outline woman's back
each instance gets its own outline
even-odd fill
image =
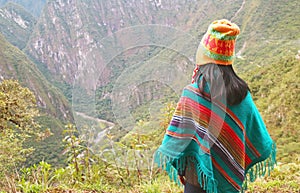
[[[156,152],[155,156],[155,160],[158,165],[167,171],[172,179],[176,181],[178,173],[180,180],[186,179],[185,192],[189,193],[203,191],[210,193],[215,193],[219,192],[230,193],[238,192],[242,190],[243,184],[247,182],[246,173],[250,174],[252,181],[259,174],[265,174],[266,170],[271,169],[275,163],[276,148],[256,107],[253,101],[247,84],[236,75],[231,65],[233,64],[235,40],[239,32],[239,28],[234,24],[226,20],[219,20],[212,23],[209,27],[207,32],[202,39],[197,52],[196,62],[197,64],[194,71],[192,83],[184,88],[172,119],[166,131],[162,144]]]

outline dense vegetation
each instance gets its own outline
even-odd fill
[[[37,106],[39,110],[39,115],[36,119],[36,122],[42,126],[42,129],[49,128],[53,132],[52,136],[43,141],[35,142],[37,141],[30,142],[37,150],[31,154],[31,159],[27,159],[26,163],[30,165],[37,162],[42,159],[46,160],[52,164],[62,165],[63,160],[58,159],[61,158],[62,145],[59,143],[62,139],[62,131],[64,127],[64,124],[71,120],[69,105],[67,101],[57,88],[50,84],[33,63],[26,56],[21,50],[10,44],[0,33],[0,51],[1,71],[0,80],[7,79],[13,79],[18,80],[20,85],[28,87],[33,92]]]
[[[0,85],[0,108],[1,112],[0,119],[0,134],[1,138],[0,145],[0,152],[1,156],[0,161],[0,177],[3,179],[4,177],[13,173],[16,167],[20,167],[20,164],[26,160],[26,156],[33,151],[32,147],[26,147],[26,141],[41,138],[47,137],[52,133],[47,129],[43,132],[42,132],[39,124],[35,119],[39,114],[34,94],[27,88],[22,87],[17,81],[11,80],[3,80]],[[1,185],[4,185],[2,180]]]
[[[300,158],[300,142],[298,136],[300,136],[300,132],[299,128],[300,122],[299,115],[300,87],[300,81],[298,77],[300,76],[300,61],[294,57],[289,57],[285,58],[282,58],[279,62],[263,68],[258,68],[248,73],[243,73],[244,78],[248,81],[255,101],[268,127],[269,131],[278,144],[278,158],[280,162],[299,162]]]

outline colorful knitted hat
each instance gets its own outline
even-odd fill
[[[196,56],[196,64],[201,65],[209,63],[213,63],[221,65],[232,65],[234,57],[235,43],[236,38],[240,31],[239,27],[235,24],[225,19],[217,20],[210,24],[206,33],[203,37],[198,48]]]

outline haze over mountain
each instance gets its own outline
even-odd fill
[[[93,67],[100,69],[104,72],[102,82],[107,82],[111,73],[111,69],[105,67],[105,59],[102,53],[109,47],[117,47],[124,52],[128,43],[137,41],[131,33],[118,35],[118,31],[129,28],[133,26],[139,26],[160,25],[186,32],[187,33],[192,29],[201,26],[203,32],[209,18],[212,18],[220,5],[216,5],[213,1],[205,1],[205,3],[198,1],[143,1],[119,1],[115,0],[111,1],[89,0],[87,1],[49,1],[36,27],[34,34],[30,40],[26,50],[31,57],[45,65],[52,75],[56,76],[59,79],[71,83],[73,82],[77,72],[82,69],[89,69]],[[224,11],[218,11],[218,17],[223,17],[229,12],[225,12],[233,2],[229,1],[225,4]],[[144,37],[151,32],[144,28],[145,32],[137,34],[139,39],[148,38]],[[241,3],[236,3],[232,9],[238,9]],[[107,38],[112,38],[111,42],[105,42]],[[157,34],[152,34],[153,40],[155,37]],[[90,80],[86,83],[88,84],[93,80]],[[233,17],[233,13],[229,16]]]

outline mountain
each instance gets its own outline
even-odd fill
[[[20,49],[22,49],[25,47],[30,36],[36,23],[36,19],[27,11],[24,8],[17,4],[9,2],[4,6],[0,8],[0,31],[6,38],[9,42]]]
[[[138,120],[148,120],[161,108],[166,101],[176,101],[183,87],[190,81],[190,75],[194,66],[194,59],[197,46],[211,21],[222,18],[227,18],[238,24],[242,30],[238,38],[236,48],[237,57],[235,61],[235,69],[239,72],[249,71],[261,67],[279,63],[284,57],[294,57],[300,47],[299,41],[300,33],[298,29],[300,25],[300,16],[297,11],[300,6],[299,1],[294,0],[286,2],[269,0],[265,1],[259,0],[243,1],[239,0],[213,1],[195,1],[191,0],[179,1],[168,0],[164,1],[149,0],[151,1],[120,0],[104,1],[98,0],[58,1],[50,0],[46,5],[36,25],[29,41],[24,51],[35,62],[42,73],[54,84],[59,87],[72,103],[73,110],[94,117],[114,122],[126,128],[133,128]]]
[[[223,18],[231,19],[241,27],[241,33],[237,46],[237,51],[239,56],[238,65],[242,69],[252,68],[252,63],[262,66],[269,63],[276,58],[288,54],[289,50],[296,51],[299,47],[299,15],[297,11],[300,7],[299,2],[295,0],[286,2],[269,0],[265,1],[258,0],[243,1],[239,0],[213,1],[196,1],[192,0],[178,1],[159,1],[153,0],[149,1],[121,0],[104,1],[99,0],[75,1],[53,1],[48,2],[35,29],[34,33],[27,47],[27,52],[31,57],[40,62],[58,79],[72,84],[79,71],[86,74],[92,68],[99,68],[102,74],[101,83],[109,83],[112,70],[105,64],[115,56],[105,56],[111,52],[118,55],[131,47],[133,43],[157,43],[154,39],[162,36],[167,39],[175,33],[183,32],[194,37],[192,40],[184,39],[177,44],[191,44],[190,52],[194,54],[197,45],[210,22],[216,19]],[[164,33],[152,31],[146,27],[154,28],[158,26],[165,26]],[[95,80],[86,77],[86,85],[93,84]],[[136,29],[132,27],[141,26],[145,28]],[[118,49],[119,53],[109,48]],[[143,38],[149,42],[142,42]]]
[[[68,104],[64,96],[60,92],[60,91],[50,84],[44,77],[36,67],[26,56],[22,51],[8,43],[6,39],[0,34],[0,58],[1,64],[0,69],[1,75],[1,79],[7,79],[11,78],[19,80],[22,84],[29,88],[33,91],[37,98],[39,107],[45,112],[55,117],[59,117],[63,120],[69,120],[71,116]]]
[[[54,135],[41,142],[31,142],[37,151],[35,151],[30,160],[34,163],[43,159],[47,160],[52,163],[54,162],[58,162],[58,157],[61,157],[62,145],[60,145],[62,140],[62,131],[66,123],[73,120],[71,109],[67,100],[61,92],[57,88],[50,84],[36,67],[36,65],[30,61],[24,53],[16,47],[12,45],[0,33],[0,81],[4,79],[16,79],[24,86],[29,88],[35,95],[40,111],[40,117],[37,118],[42,128],[49,128]]]
[[[231,17],[235,16],[233,10],[238,10],[243,3],[229,0],[222,6],[214,1],[176,0],[158,1],[132,0],[126,1],[116,0],[110,1],[92,0],[82,1],[84,0],[62,2],[50,0],[46,5],[37,23],[25,50],[26,54],[36,63],[38,67],[49,80],[56,82],[55,85],[64,90],[65,95],[70,96],[75,110],[94,116],[112,121],[123,118],[117,116],[116,112],[122,112],[126,108],[122,116],[134,111],[136,101],[145,102],[150,101],[155,98],[152,91],[161,90],[156,98],[160,99],[168,95],[162,89],[168,87],[177,94],[181,93],[177,88],[182,87],[189,79],[189,73],[193,67],[194,54],[199,42],[199,32],[204,33],[209,22],[217,17],[221,18],[226,16]],[[124,100],[117,97],[123,92],[116,87],[121,78],[126,79],[120,84],[128,88],[124,103],[119,105],[118,101]],[[73,88],[72,94],[64,87]],[[130,97],[129,102],[132,110],[128,109],[127,101]],[[150,82],[156,85],[149,87],[145,86]],[[182,76],[181,80],[174,80],[178,75]],[[174,73],[167,73],[173,68],[175,69]],[[134,74],[135,79],[130,77],[129,74]],[[115,111],[113,106],[120,108]],[[149,91],[150,87],[155,89]],[[192,31],[196,29],[197,33]]]
[[[297,11],[300,5],[299,1],[294,0],[286,2],[269,0],[251,0],[247,1],[237,0],[216,1],[174,0],[159,1],[155,0],[114,0],[108,1],[94,0],[61,1],[49,0],[46,4],[40,16],[33,25],[29,38],[23,50],[50,83],[58,87],[72,104],[73,111],[114,122],[126,128],[134,127],[138,120],[149,120],[163,105],[167,101],[176,101],[182,87],[190,81],[190,77],[194,64],[194,57],[199,42],[212,20],[223,18],[227,18],[238,24],[241,29],[236,48],[237,56],[234,66],[238,72],[246,72],[265,67],[278,64],[286,58],[293,58],[299,49],[299,36],[300,17]]]
[[[23,7],[35,17],[38,18],[40,15],[42,11],[45,4],[46,4],[46,0],[0,0],[0,6],[2,6],[6,4],[11,2],[22,6]]]
[[[152,45],[157,48],[159,43],[164,43],[157,40],[164,41],[170,40],[169,36],[174,37],[177,32],[189,36],[189,31],[194,28],[201,29],[202,34],[210,21],[217,17],[234,16],[229,10],[237,10],[241,4],[241,2],[228,1],[223,5],[219,5],[212,1],[178,0],[154,1],[143,0],[139,1],[132,0],[124,1],[119,0],[105,1],[100,0],[72,1],[64,2],[49,0],[37,24],[34,32],[26,49],[27,54],[35,60],[41,62],[45,67],[56,79],[65,81],[71,85],[74,81],[79,73],[86,74],[94,68],[99,70],[102,74],[101,79],[99,84],[107,84],[113,72],[112,67],[106,64],[116,57],[112,54],[120,55],[130,48],[133,53],[138,53],[133,48]],[[96,84],[93,77],[86,76],[85,85]],[[196,41],[187,40],[184,44],[194,44]],[[147,50],[143,53],[147,56],[151,51]],[[195,45],[190,48],[194,54]],[[141,56],[140,60],[143,60],[143,56]],[[219,8],[223,6],[224,10]],[[171,41],[165,43],[171,44]]]

